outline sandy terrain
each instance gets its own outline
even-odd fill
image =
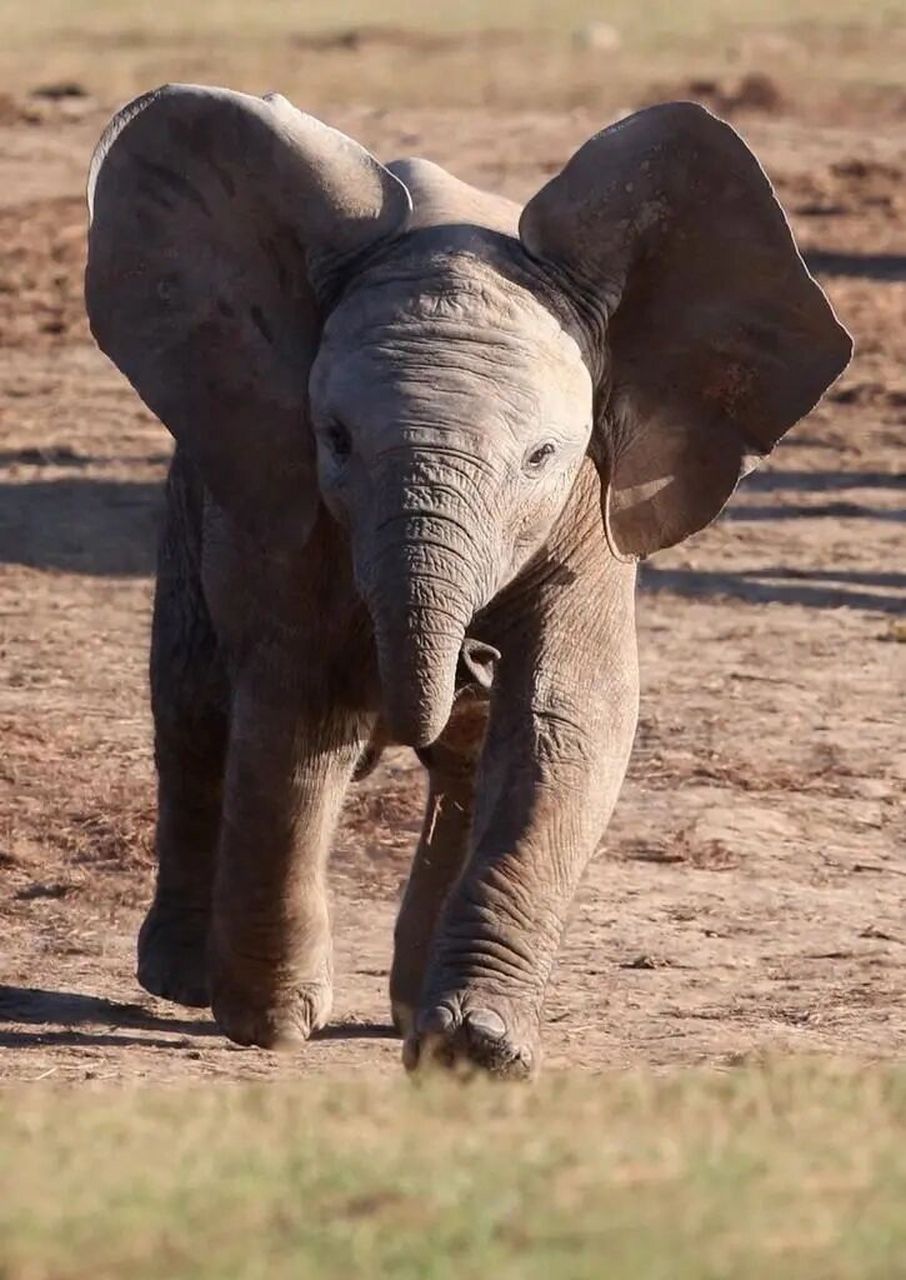
[[[547,1063],[595,1070],[630,1064],[733,1063],[765,1053],[822,1051],[881,1058],[906,1051],[906,743],[903,710],[906,687],[906,139],[838,114],[824,127],[778,110],[745,111],[735,117],[778,185],[804,248],[860,348],[854,364],[828,399],[745,485],[716,527],[645,566],[638,608],[644,703],[631,773],[607,838],[582,887],[547,1009]],[[152,781],[145,674],[154,535],[169,439],[92,346],[81,311],[84,168],[107,112],[79,99],[20,107],[11,98],[0,126],[0,982],[0,1079],[54,1080],[266,1076],[330,1069],[398,1069],[386,997],[392,918],[419,822],[420,772],[406,752],[394,755],[352,795],[333,863],[337,949],[335,1024],[300,1053],[283,1058],[228,1046],[208,1020],[145,997],[133,979],[134,936],[151,888]],[[515,196],[528,196],[602,120],[588,111],[378,110],[343,108],[329,118],[387,157],[415,151]]]

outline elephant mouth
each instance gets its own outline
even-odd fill
[[[461,646],[456,672],[455,697],[467,691],[489,693],[492,687],[496,665],[502,656],[495,647],[466,636]]]
[[[454,694],[454,707],[467,697],[484,703],[488,700],[493,683],[495,667],[502,656],[497,649],[483,642],[467,637],[462,644],[457,664]],[[386,747],[392,744],[393,740],[385,720],[381,717],[375,727],[370,742],[363,752],[354,772],[354,780],[358,781],[368,776],[376,767]],[[433,758],[429,747],[415,749],[422,763],[429,767]]]

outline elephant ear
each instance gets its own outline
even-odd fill
[[[814,404],[850,361],[851,341],[801,259],[782,210],[759,163],[731,127],[693,103],[671,103],[644,110],[594,136],[525,207],[519,231],[527,252],[564,270],[578,294],[606,324],[606,346],[593,451],[602,471],[605,521],[615,554],[636,558],[677,543],[715,519],[738,482]]]
[[[221,89],[172,84],[137,99],[116,116],[101,139],[91,164],[88,188],[90,222],[86,290],[87,309],[95,339],[194,460],[215,500],[247,529],[262,537],[277,531],[305,537],[314,518],[318,501],[307,402],[308,376],[319,338],[320,311],[308,272],[312,258],[343,263],[401,229],[411,206],[406,188],[359,145],[276,96],[260,99]]]

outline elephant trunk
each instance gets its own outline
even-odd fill
[[[438,738],[449,718],[456,690],[457,668],[468,624],[482,602],[478,566],[481,562],[475,540],[457,514],[439,509],[431,500],[436,489],[410,479],[396,493],[397,501],[389,503],[392,514],[383,518],[372,535],[368,566],[362,582],[374,625],[385,718],[395,741],[414,747],[424,747]],[[381,510],[387,511],[386,495]]]
[[[450,716],[454,699],[458,658],[465,635],[465,623],[426,609],[412,611],[407,619],[391,619],[387,625],[378,624],[377,637],[379,668],[382,682],[384,714],[394,741],[416,748],[429,745],[440,735]]]

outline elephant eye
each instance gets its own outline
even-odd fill
[[[328,425],[322,434],[333,456],[339,460],[345,460],[350,456],[352,449],[351,437],[347,428],[341,422],[335,421]]]
[[[530,473],[536,473],[542,470],[556,451],[553,443],[549,441],[536,447],[527,454],[524,464],[524,469]]]

